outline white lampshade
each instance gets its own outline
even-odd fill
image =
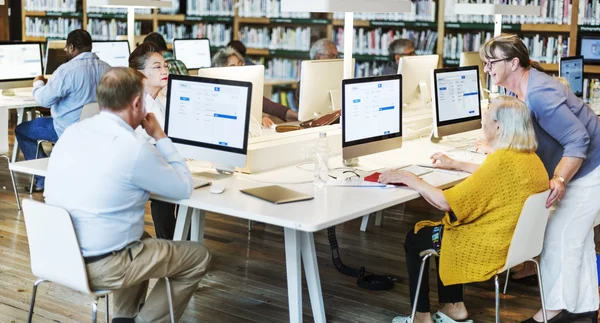
[[[281,11],[284,12],[364,12],[387,13],[404,13],[411,12],[411,2],[406,0],[281,0]]]

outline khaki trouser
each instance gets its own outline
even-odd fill
[[[168,277],[171,285],[171,290],[176,321],[181,318],[193,294],[206,271],[211,258],[209,251],[205,246],[197,242],[171,241],[159,239],[148,238],[144,236],[141,241],[132,244],[126,248],[108,257],[87,265],[87,270],[91,289],[113,290],[113,317],[120,318],[135,318],[135,322],[169,322],[169,311],[164,277]],[[159,278],[148,298],[146,296],[149,279]]]

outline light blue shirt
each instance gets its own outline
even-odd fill
[[[104,110],[98,115],[75,124],[68,128],[54,147],[49,162],[44,194],[46,203],[64,208],[69,212],[72,218],[83,256],[101,255],[124,247],[130,243],[141,238],[144,228],[144,209],[150,193],[174,199],[188,199],[193,189],[191,173],[169,138],[160,139],[155,146],[137,139],[133,129],[120,117]]]
[[[66,128],[79,120],[82,108],[86,104],[92,102],[96,102],[96,88],[101,78],[110,67],[108,64],[100,60],[94,53],[89,52],[85,52],[78,55],[66,63],[59,66],[53,74],[52,77],[45,86],[39,87],[34,83],[33,97],[42,107],[51,107],[51,114],[53,118],[53,122],[56,133],[60,137]]]

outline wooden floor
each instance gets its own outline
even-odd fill
[[[186,310],[182,322],[288,322],[288,312],[283,230],[274,226],[258,224],[248,233],[247,221],[223,215],[209,214],[206,220],[206,244],[213,254],[212,265]],[[347,265],[363,266],[374,273],[396,275],[400,279],[392,290],[380,292],[367,291],[357,287],[354,278],[344,276],[336,271],[331,262],[331,253],[325,232],[317,232],[315,236],[327,322],[390,322],[397,314],[409,314],[410,308],[404,257],[403,242],[407,231],[420,219],[439,219],[442,213],[432,210],[423,200],[407,203],[405,209],[398,207],[386,211],[383,226],[375,227],[372,218],[367,233],[359,232],[360,220],[354,220],[337,227],[342,258]],[[30,295],[34,278],[30,271],[27,238],[23,216],[17,209],[6,166],[0,164],[0,230],[0,322],[25,322],[27,315]],[[38,291],[34,322],[90,322],[91,298],[56,285],[43,284]],[[529,318],[539,307],[538,289],[511,284],[507,296],[501,298],[502,322],[516,322]],[[494,292],[493,281],[467,285],[465,299],[471,318],[476,322],[494,322]],[[306,286],[303,294],[304,322],[313,322]],[[438,303],[433,268],[430,272],[432,305]],[[18,175],[18,184],[23,197],[27,197],[23,188],[28,182],[28,177]],[[147,232],[154,234],[148,207],[145,218]],[[34,194],[33,198],[42,199],[41,194]]]

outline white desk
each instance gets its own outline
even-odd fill
[[[0,95],[0,108],[5,109],[17,109],[17,126],[23,121],[24,110],[27,108],[39,107],[39,105],[33,98],[32,94],[33,88],[16,88],[18,89],[13,89],[15,93],[15,96],[4,96]],[[18,153],[18,141],[15,139],[13,149],[12,160],[13,164],[16,161]]]
[[[216,181],[227,189],[221,194],[211,194],[208,188],[201,188],[194,191],[189,199],[176,201],[153,195],[154,199],[180,204],[174,239],[181,240],[185,237],[192,226],[191,238],[195,241],[203,241],[205,212],[212,212],[284,227],[290,322],[302,322],[301,259],[304,265],[312,308],[315,322],[326,322],[324,307],[313,236],[313,232],[320,230],[399,204],[418,198],[420,195],[415,191],[406,187],[389,188],[327,187],[315,190],[312,183],[312,172],[299,170],[295,165],[268,172],[251,175],[238,174]],[[427,162],[431,154],[437,151],[447,151],[453,148],[430,143],[427,138],[405,142],[402,149],[361,158],[365,162],[376,163],[386,167],[395,167],[407,164]],[[241,193],[240,189],[269,185],[269,181],[298,191],[315,195],[315,199],[310,201],[280,205],[275,205]],[[448,174],[435,171],[423,176],[424,180],[437,187],[446,188],[454,185],[469,177],[467,173]],[[462,152],[454,152],[456,159],[480,162],[485,158],[481,154]],[[334,168],[337,164],[341,165],[341,156],[336,156],[330,162]],[[304,184],[291,184],[304,181]]]

